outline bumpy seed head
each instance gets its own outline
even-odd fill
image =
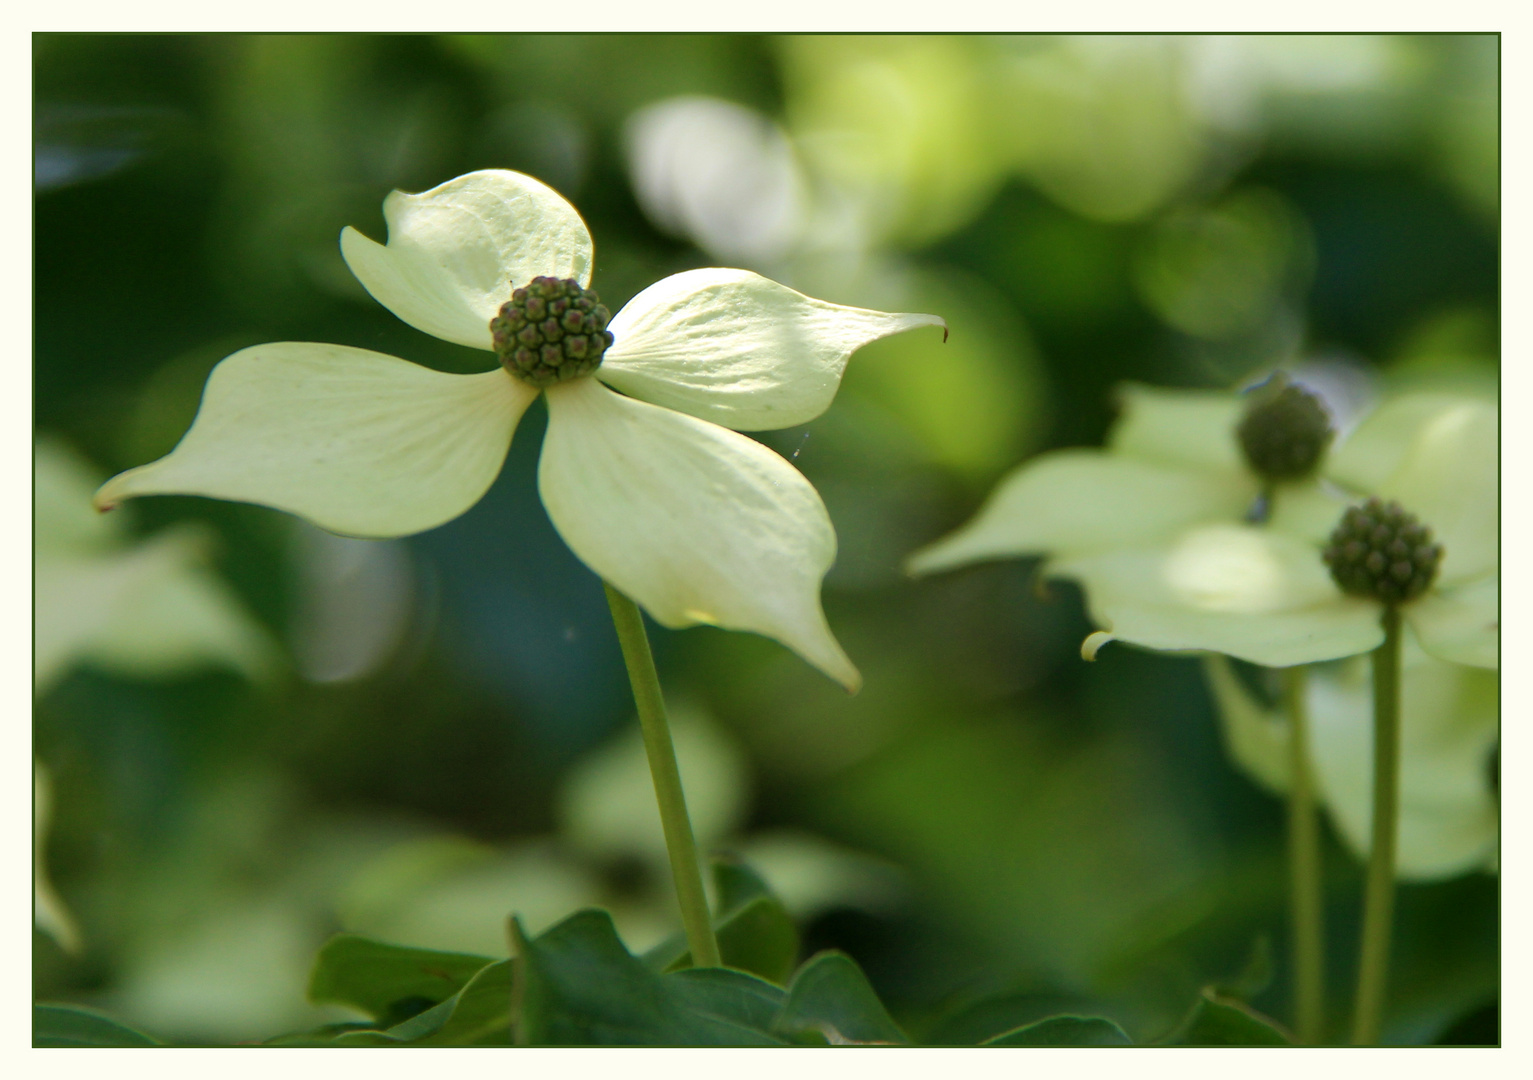
[[[611,315],[593,291],[583,288],[576,280],[539,276],[516,290],[490,323],[494,350],[507,372],[540,388],[592,373],[601,364],[604,353],[615,339],[606,327]]]
[[[1432,542],[1431,530],[1394,502],[1385,503],[1373,497],[1362,506],[1347,509],[1322,555],[1340,589],[1350,595],[1374,598],[1389,604],[1400,604],[1420,596],[1433,582],[1443,555],[1443,547]]]
[[[1334,435],[1329,415],[1317,396],[1279,375],[1267,388],[1257,391],[1236,432],[1247,462],[1256,473],[1269,483],[1304,479],[1315,472]]]

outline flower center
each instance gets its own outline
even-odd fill
[[[490,324],[494,350],[507,372],[539,388],[587,375],[600,366],[605,351],[614,342],[613,334],[605,329],[611,315],[593,291],[584,288],[575,280],[541,276],[533,278],[525,287],[516,288]]]
[[[1431,530],[1396,503],[1370,498],[1363,506],[1348,508],[1321,554],[1338,586],[1349,595],[1373,598],[1392,605],[1406,602],[1424,593],[1435,578],[1443,555],[1443,546],[1432,543]]]
[[[1334,435],[1329,416],[1318,397],[1279,374],[1268,387],[1258,391],[1237,429],[1238,439],[1249,466],[1268,484],[1304,479],[1316,470]]]

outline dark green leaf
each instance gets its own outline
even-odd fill
[[[786,999],[786,993],[782,988],[748,973],[728,968],[689,968],[662,976],[663,981],[671,986],[678,999],[693,1011],[732,1021],[763,1032],[770,1031]]]
[[[861,970],[851,958],[840,952],[828,951],[819,954],[804,964],[793,977],[775,1030],[795,1040],[818,1034],[832,1045],[855,1044],[904,1044],[909,1041],[888,1014]]]
[[[625,949],[606,912],[593,909],[577,913],[533,940],[526,939],[518,924],[514,924],[518,951],[515,994],[518,1005],[518,1043],[533,1045],[756,1046],[780,1044],[781,1040],[741,1019],[760,1015],[760,997],[771,994],[769,984],[755,985],[759,981],[745,974],[676,978],[657,974]]]
[[[436,1008],[450,1010],[441,1023],[424,1013],[389,1030],[390,1034],[422,1046],[470,1046],[509,1045],[511,1040],[512,961],[498,962],[479,971],[460,992]]]
[[[1054,1016],[1005,1033],[987,1041],[981,1045],[996,1046],[1022,1046],[1095,1047],[1131,1045],[1132,1041],[1118,1025],[1104,1018],[1069,1016]]]
[[[972,1046],[985,1043],[996,1037],[1059,1015],[1085,1015],[1098,1011],[1098,1003],[1082,996],[1033,989],[1021,990],[1014,989],[961,1003],[940,1017],[925,1030],[916,1034],[921,1045],[948,1046]]]
[[[307,993],[314,1003],[332,1002],[353,1006],[373,1017],[382,1026],[393,1026],[432,1008],[457,993],[475,974],[493,962],[492,957],[419,949],[393,945],[349,933],[333,937],[318,953]]]
[[[716,858],[711,865],[718,896],[718,912],[713,923],[723,962],[726,966],[749,972],[780,985],[787,981],[797,960],[799,945],[798,932],[785,908],[756,874],[739,861]],[[691,956],[683,934],[677,933],[645,954],[644,961],[653,971],[677,971],[691,966]]]
[[[385,1030],[357,1030],[341,1033],[332,1044],[350,1046],[379,1046],[408,1044],[414,1046],[477,1046],[510,1045],[512,961],[499,961],[482,968],[458,993],[437,1005]]]
[[[1214,987],[1207,987],[1178,1029],[1162,1041],[1162,1045],[1179,1046],[1283,1046],[1292,1044],[1292,1039],[1275,1021],[1257,1012],[1238,1000],[1220,995]]]
[[[279,1036],[267,1040],[262,1044],[267,1046],[306,1047],[329,1046],[335,1043],[339,1037],[354,1033],[363,1033],[381,1035],[373,1024],[362,1022],[339,1022],[324,1025],[307,1031]],[[392,1041],[384,1039],[385,1043]]]
[[[753,973],[773,983],[784,985],[792,973],[798,957],[799,936],[785,908],[775,897],[764,897],[743,906],[717,928],[717,937],[723,962],[728,966]]]
[[[1496,1046],[1500,1044],[1500,1023],[1499,1000],[1492,1000],[1469,1012],[1450,1025],[1434,1041],[1434,1045],[1465,1046]]]
[[[160,1041],[127,1026],[98,1011],[73,1005],[55,1004],[33,1004],[34,1026],[33,1045],[37,1047],[139,1047],[164,1045]]]

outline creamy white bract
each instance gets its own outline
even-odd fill
[[[870,341],[916,327],[944,325],[938,316],[870,311],[817,301],[746,270],[700,269],[666,278],[635,296],[608,325],[616,339],[595,373],[547,388],[549,424],[539,468],[539,490],[555,527],[580,559],[669,628],[705,623],[772,636],[852,690],[861,679],[830,631],[820,606],[819,586],[837,551],[833,529],[815,489],[783,457],[737,432],[802,425],[828,408],[850,354]],[[497,476],[519,419],[540,391],[499,368],[476,375],[445,374],[375,352],[337,345],[286,342],[251,347],[229,356],[212,372],[194,425],[171,455],[111,479],[97,494],[98,507],[147,494],[192,494],[257,503],[292,512],[334,532],[361,537],[398,537],[441,525],[476,504]],[[432,335],[472,348],[492,349],[490,323],[513,289],[540,274],[590,283],[595,248],[575,209],[548,186],[514,171],[486,170],[459,177],[422,194],[392,193],[383,203],[389,241],[380,245],[348,227],[341,236],[342,256],[370,294],[402,320]]]

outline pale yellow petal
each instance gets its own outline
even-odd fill
[[[1498,733],[1498,688],[1495,674],[1418,655],[1411,661],[1409,647],[1402,682],[1400,801],[1397,873],[1404,880],[1430,880],[1455,876],[1487,865],[1496,856],[1498,809],[1489,781],[1488,759]],[[1362,860],[1370,849],[1372,788],[1372,705],[1368,661],[1360,659],[1335,671],[1312,673],[1309,696],[1312,749],[1318,787],[1338,832]]]
[[[273,674],[281,664],[275,643],[222,582],[204,566],[208,539],[194,528],[171,529],[132,549],[103,555],[39,556],[34,573],[34,691],[41,696],[73,665],[89,663],[134,678],[176,677],[209,666],[227,666],[255,679]]]
[[[104,550],[121,541],[123,525],[119,516],[103,516],[92,507],[92,496],[103,476],[71,447],[59,440],[41,437],[34,444],[33,479],[33,535],[38,555],[51,555]]]
[[[574,208],[552,188],[522,173],[492,169],[465,174],[418,195],[393,191],[383,203],[389,242],[382,246],[349,226],[341,234],[341,250],[348,265],[370,294],[404,322],[442,339],[485,350],[492,348],[489,324],[514,289],[538,275],[572,278],[589,285],[595,250],[587,228]]]
[[[615,340],[596,376],[628,395],[738,430],[768,430],[800,425],[821,414],[831,403],[851,353],[872,341],[918,327],[946,327],[940,316],[865,310],[816,300],[747,270],[709,268],[689,271],[662,279],[635,296],[609,324]]]
[[[1116,389],[1121,413],[1108,437],[1107,446],[1112,452],[1153,462],[1225,474],[1247,472],[1237,441],[1236,428],[1243,413],[1243,402],[1236,394],[1220,391],[1172,389],[1127,383]]]
[[[961,529],[913,555],[908,564],[912,573],[927,573],[989,558],[1056,553],[1088,552],[1157,543],[1198,522],[1240,518],[1257,494],[1254,480],[1162,465],[1139,459],[1083,449],[1045,453],[1014,470],[999,483],[978,515]]]
[[[34,760],[33,867],[34,895],[34,925],[52,937],[67,953],[78,954],[82,945],[82,938],[76,922],[53,886],[48,871],[45,848],[52,811],[52,785],[47,769],[38,761]]]
[[[1266,526],[1275,531],[1323,546],[1340,522],[1350,503],[1340,491],[1331,486],[1313,481],[1280,484],[1273,493],[1271,512]]]
[[[168,539],[146,544],[127,552],[101,555],[38,555],[33,572],[34,605],[33,632],[34,693],[41,697],[76,663],[82,659],[128,605],[134,595],[153,588],[154,582],[174,573],[186,557],[184,539]]]
[[[95,665],[133,678],[169,678],[191,673],[206,666],[228,666],[254,680],[267,679],[278,671],[282,662],[273,641],[216,575],[197,565],[187,565],[151,584],[119,610],[85,651],[83,659]]]
[[[277,343],[246,348],[221,362],[211,374],[194,424],[171,455],[114,477],[96,494],[97,507],[108,508],[127,498],[159,494],[196,495],[261,504],[294,513],[334,532],[365,537],[402,536],[435,527],[461,514],[478,501],[499,473],[516,424],[537,392],[498,369],[478,375],[448,375],[381,354],[343,346],[306,343]]]
[[[1396,500],[1429,527],[1445,550],[1438,577],[1439,585],[1449,585],[1495,572],[1499,558],[1499,440],[1497,407],[1486,402],[1464,401],[1438,411],[1421,424],[1395,470],[1376,489],[1380,497]]]
[[[1167,545],[1063,557],[1048,564],[1048,574],[1072,578],[1083,584],[1092,618],[1116,639],[1159,650],[1220,652],[1266,666],[1279,667],[1351,655],[1374,648],[1382,639],[1379,604],[1342,596],[1331,581],[1315,546],[1264,528],[1220,523],[1191,529]]]
[[[779,455],[744,436],[690,416],[620,396],[592,379],[578,379],[549,389],[550,420],[538,471],[542,499],[556,528],[582,562],[670,628],[704,623],[760,633],[778,640],[853,690],[861,679],[833,636],[819,604],[820,583],[837,552],[834,532],[821,500],[810,483]]]
[[[1226,752],[1246,773],[1271,792],[1282,794],[1288,790],[1291,782],[1290,743],[1290,728],[1281,710],[1264,707],[1241,681],[1227,657],[1216,653],[1203,655],[1204,672],[1220,717],[1221,731]]]
[[[1374,493],[1400,467],[1418,433],[1439,414],[1465,404],[1476,406],[1488,404],[1483,397],[1439,391],[1420,391],[1400,395],[1382,403],[1365,417],[1353,431],[1332,450],[1324,466],[1325,475],[1360,493]]]
[[[1493,669],[1499,667],[1499,574],[1444,589],[1434,589],[1403,609],[1424,650],[1441,660]]]

